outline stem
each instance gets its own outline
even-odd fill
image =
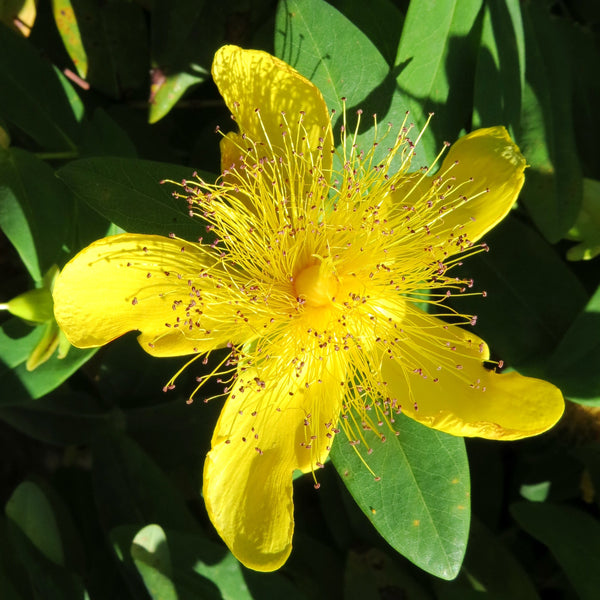
[[[52,152],[40,153],[36,153],[35,156],[43,160],[52,160],[69,159],[76,158],[80,155],[77,151],[73,150],[74,151]]]

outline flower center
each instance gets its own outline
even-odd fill
[[[332,303],[339,289],[339,283],[337,278],[331,268],[324,262],[309,266],[300,271],[296,276],[294,281],[296,296],[305,301],[306,305],[314,307],[324,306]]]

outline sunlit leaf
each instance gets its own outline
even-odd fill
[[[520,127],[522,89],[525,75],[524,36],[519,2],[514,0],[507,2],[489,2],[485,4],[483,25],[474,84],[474,104],[473,127],[487,127],[501,124],[509,128],[512,136],[518,138]]]
[[[6,24],[26,37],[28,37],[34,24],[37,14],[36,0],[3,0],[0,4],[0,22]]]
[[[64,45],[80,76],[85,79],[87,75],[88,67],[87,55],[82,41],[77,19],[71,0],[52,0],[52,5],[55,22],[62,39]]]
[[[422,128],[426,123],[429,113],[434,112],[435,116],[423,137],[423,148],[419,154],[420,165],[432,163],[444,141],[452,141],[458,137],[461,130],[468,126],[471,111],[473,82],[474,81],[480,28],[479,17],[483,0],[445,0],[441,2],[411,2],[406,15],[395,63],[397,92],[393,100],[392,110],[398,114],[410,110],[410,121]]]
[[[371,40],[338,11],[323,0],[285,0],[279,4],[275,32],[275,53],[281,58],[315,83],[322,93],[329,108],[341,113],[343,97],[347,98],[348,106],[372,111],[369,105],[370,95],[375,95],[389,74],[389,67]],[[385,101],[390,102],[389,92]],[[386,110],[378,112],[385,114]]]
[[[568,39],[560,22],[552,17],[543,5],[536,3],[529,3],[524,6],[523,18],[527,49],[526,64],[527,81],[523,90],[521,125],[521,136],[517,141],[531,168],[527,172],[522,197],[537,226],[549,241],[555,242],[562,238],[574,223],[582,202],[582,177],[573,132],[571,97],[572,89]]]
[[[384,444],[373,432],[364,432],[365,441],[374,449],[371,455],[360,457],[361,447],[351,445],[343,432],[337,435],[331,454],[334,464],[344,483],[364,513],[383,537],[392,547],[421,568],[444,579],[453,579],[459,571],[466,548],[470,516],[470,488],[468,464],[463,440],[423,426],[399,414],[394,425],[397,436],[390,431]],[[378,479],[365,468],[364,459]]]
[[[156,70],[153,73],[154,80],[151,90],[149,118],[149,123],[156,123],[166,115],[181,98],[186,91],[192,86],[202,82],[208,78],[208,70],[198,66],[195,72],[190,73],[182,72],[171,74],[164,74]]]

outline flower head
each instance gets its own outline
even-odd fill
[[[523,185],[525,161],[503,127],[478,130],[460,139],[449,150],[435,176],[430,168],[409,173],[418,140],[407,122],[378,136],[375,142],[390,147],[383,161],[375,161],[374,147],[360,151],[355,134],[342,127],[341,149],[335,153],[330,115],[318,89],[289,66],[266,53],[227,46],[216,52],[212,74],[240,130],[222,137],[222,175],[214,184],[197,177],[183,183],[178,194],[187,200],[190,213],[206,220],[212,243],[185,241],[170,237],[125,234],[100,240],[82,251],[65,268],[54,290],[56,318],[73,344],[85,347],[102,345],[128,331],[138,329],[140,345],[152,355],[205,355],[217,348],[230,348],[230,355],[215,369],[225,381],[226,398],[205,464],[203,494],[212,523],[235,555],[247,566],[261,571],[280,567],[290,554],[293,529],[292,472],[313,472],[323,465],[339,427],[359,444],[364,427],[384,438],[399,411],[425,424],[456,435],[514,439],[537,434],[551,427],[563,412],[561,392],[548,383],[511,373],[500,375],[491,367],[488,347],[470,329],[475,319],[443,308],[447,296],[469,292],[473,282],[454,276],[453,267],[469,254],[486,250],[477,240],[508,213]]]

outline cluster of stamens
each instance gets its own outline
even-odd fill
[[[302,445],[311,452],[314,468],[321,466],[318,457],[329,449],[333,436],[342,429],[353,444],[367,444],[363,431],[374,431],[384,440],[386,431],[393,431],[394,416],[408,401],[418,409],[417,398],[392,398],[381,375],[381,362],[393,359],[409,380],[416,375],[437,381],[436,374],[422,366],[439,340],[434,329],[418,331],[424,343],[416,346],[414,331],[410,330],[416,303],[425,303],[437,314],[451,314],[455,323],[474,324],[474,317],[439,308],[455,293],[468,293],[474,282],[449,275],[450,270],[466,256],[486,248],[473,243],[457,229],[440,238],[438,225],[446,214],[470,198],[462,194],[463,183],[454,181],[451,169],[430,178],[432,167],[408,175],[415,149],[406,120],[395,138],[390,127],[365,153],[357,147],[358,122],[353,134],[347,131],[344,110],[340,149],[335,152],[333,168],[324,143],[328,130],[313,148],[300,116],[294,117],[293,128],[282,113],[280,140],[265,133],[263,142],[237,136],[237,160],[227,167],[215,184],[197,177],[182,183],[183,190],[175,195],[187,199],[190,215],[206,221],[209,240],[194,247],[206,255],[207,268],[173,275],[187,281],[188,296],[172,301],[173,318],[165,327],[180,327],[189,339],[203,342],[192,348],[207,361],[207,340],[214,339],[214,348],[227,346],[231,352],[209,375],[200,377],[193,397],[210,376],[220,377],[241,418],[248,418],[247,434],[232,441],[252,444],[261,455],[261,431],[273,413],[283,411],[297,394],[311,395],[316,389],[330,408],[308,402],[301,419],[306,431]],[[459,347],[454,362],[435,357],[436,368],[461,370]],[[377,146],[391,139],[391,145],[383,161],[375,161]],[[399,165],[392,174],[392,162]],[[262,124],[259,110],[255,118]]]

